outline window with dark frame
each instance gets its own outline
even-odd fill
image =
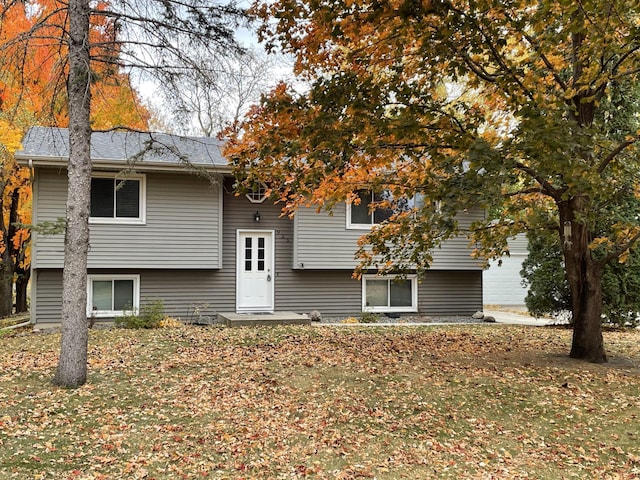
[[[141,183],[139,179],[118,179],[111,177],[94,177],[91,181],[91,205],[90,214],[91,218],[109,219],[134,219],[141,218],[140,203],[140,193]]]

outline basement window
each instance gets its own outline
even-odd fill
[[[363,301],[362,310],[366,312],[417,312],[417,302],[418,298],[417,289],[418,284],[416,275],[407,275],[407,277],[402,279],[398,279],[391,277],[372,275],[364,275],[362,279],[362,299]]]
[[[114,317],[121,316],[127,313],[138,311],[140,295],[139,290],[139,275],[89,275],[87,285],[87,317],[93,316],[98,317]]]

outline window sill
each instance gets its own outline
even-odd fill
[[[347,230],[371,230],[371,229],[380,224],[370,224],[372,225],[364,224],[348,224],[346,227]]]
[[[89,224],[94,225],[92,224],[98,225],[102,224],[107,225],[146,225],[146,221],[144,219],[136,218],[127,219],[113,218],[99,218],[93,217],[89,219]]]
[[[373,313],[418,313],[417,308],[413,307],[364,307],[362,312]]]
[[[127,315],[135,314],[135,312],[127,311],[94,311],[87,314],[87,318],[112,318],[121,317]]]

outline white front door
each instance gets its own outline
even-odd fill
[[[274,308],[273,236],[273,231],[249,231],[237,230],[237,257],[236,308],[237,312],[273,312]]]

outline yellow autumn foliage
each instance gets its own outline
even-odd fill
[[[21,149],[21,143],[22,131],[18,128],[13,125],[5,119],[0,119],[0,142],[5,150],[11,154],[20,149]]]
[[[158,327],[159,328],[180,328],[184,325],[179,320],[172,317],[166,316],[159,322]]]

